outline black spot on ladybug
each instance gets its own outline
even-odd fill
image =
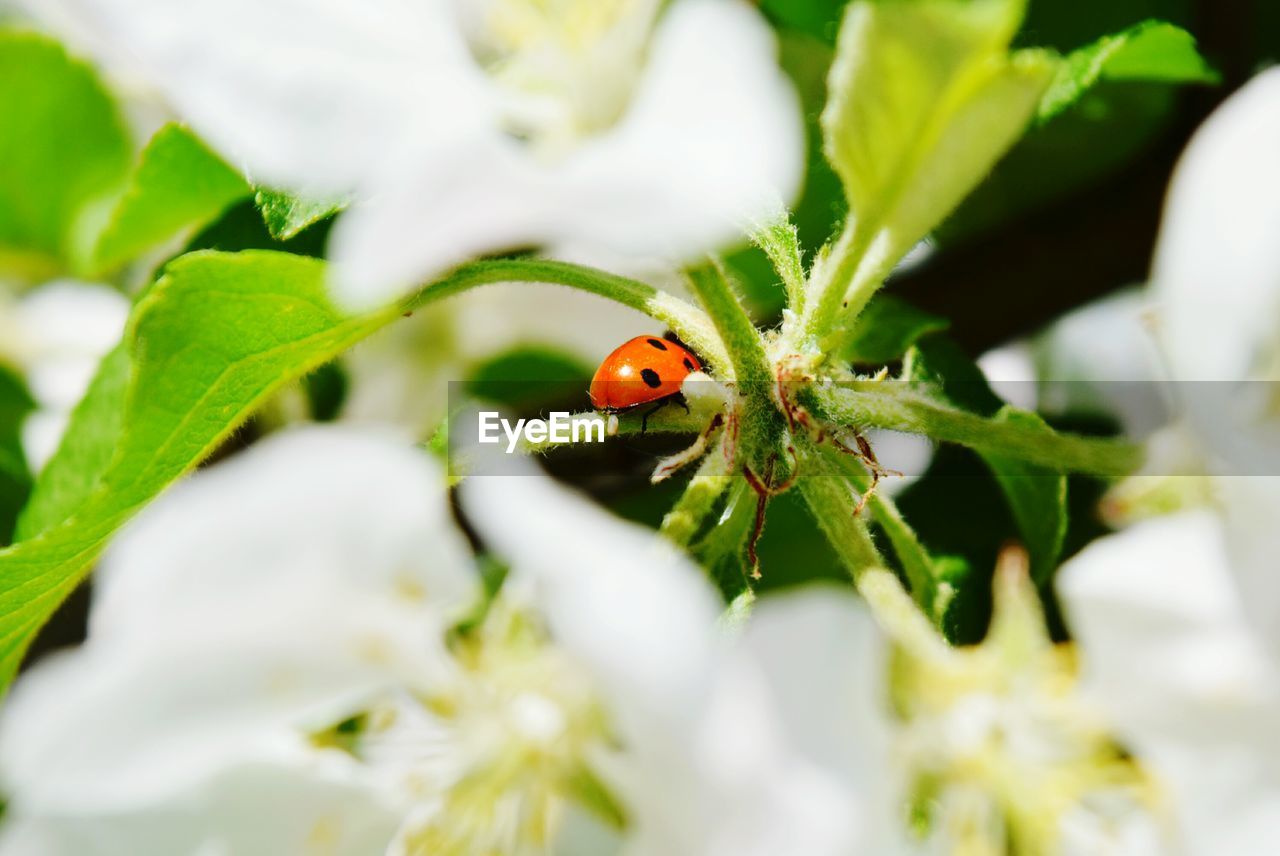
[[[646,340],[649,345],[659,350],[666,351],[668,347],[661,340],[652,338]]]
[[[691,372],[695,371],[695,367],[690,359],[686,357],[683,360],[683,364],[686,369]]]
[[[654,388],[658,388],[662,382],[660,377],[657,372],[650,368],[646,368],[641,370],[641,377],[647,386]]]

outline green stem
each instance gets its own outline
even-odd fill
[[[913,597],[927,615],[932,615],[940,569],[892,500],[880,489],[869,497],[867,506],[873,517],[888,538],[909,582]],[[855,491],[861,494],[870,488],[871,475],[850,455],[825,445],[817,447],[817,452],[827,464],[845,477]]]
[[[659,532],[677,544],[685,548],[700,528],[717,501],[727,489],[731,481],[722,447],[723,440],[703,460],[694,476],[686,487],[679,500],[663,518]]]
[[[697,412],[686,413],[678,408],[667,407],[649,416],[646,424],[642,412],[633,411],[618,415],[615,436],[650,434],[697,434],[706,427],[707,419]],[[554,448],[582,444],[581,440],[575,444],[572,440],[559,442],[548,439],[540,442],[532,442],[522,438],[518,447],[519,451],[525,454],[546,452]],[[608,417],[592,410],[581,413],[572,414],[567,418],[572,422],[601,420],[608,424]]]
[[[703,538],[691,546],[690,552],[707,571],[726,599],[731,603],[751,587],[743,557],[747,541],[751,534],[755,514],[756,496],[744,478],[731,474],[724,508],[717,522]]]
[[[595,294],[629,306],[662,322],[699,353],[706,357],[716,371],[727,376],[730,361],[711,321],[705,313],[689,303],[644,283],[592,268],[559,261],[539,259],[498,259],[477,261],[462,265],[443,278],[425,286],[399,303],[393,311],[400,313],[411,311],[436,300],[444,299],[483,285],[511,282],[529,282],[562,285]]]
[[[803,314],[807,279],[797,231],[785,212],[780,212],[775,218],[758,226],[753,232],[752,240],[768,257],[783,283],[788,308],[794,313]]]
[[[805,318],[802,328],[802,336],[815,342],[828,334],[836,322],[845,294],[855,277],[867,249],[868,240],[861,237],[870,230],[856,228],[855,221],[851,218],[833,247],[821,273],[822,279],[817,294],[811,296],[805,307]]]
[[[1043,426],[980,416],[940,403],[921,394],[909,385],[889,382],[877,384],[875,389],[830,388],[806,390],[803,401],[823,420],[855,429],[880,428],[926,435],[936,440],[956,443],[980,451],[1018,458],[1060,472],[1076,472],[1108,476],[1122,476],[1134,472],[1142,463],[1141,448],[1125,441],[1090,438],[1058,432]]]
[[[866,572],[874,568],[883,567],[884,562],[873,542],[865,524],[855,514],[857,499],[844,479],[811,475],[802,475],[797,485],[814,518],[856,584]],[[821,460],[813,456],[809,450],[802,447],[802,452],[801,465],[802,472],[820,472]]]
[[[728,350],[733,370],[733,377],[740,389],[751,390],[756,393],[771,388],[772,378],[761,335],[731,290],[727,279],[718,262],[713,260],[688,271],[688,278]]]
[[[909,595],[904,591],[898,579],[893,573],[882,568],[871,568],[857,582],[857,588],[869,607],[876,622],[887,635],[914,656],[933,662],[945,662],[955,656],[942,635],[932,626],[925,615],[917,609]]]

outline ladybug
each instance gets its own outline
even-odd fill
[[[683,381],[691,374],[702,370],[702,364],[692,352],[677,342],[651,336],[640,336],[623,343],[603,360],[592,379],[588,392],[593,406],[598,410],[610,413],[622,412],[645,404],[656,403],[660,407],[674,400],[683,404],[680,394]]]

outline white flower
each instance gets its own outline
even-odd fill
[[[339,295],[353,305],[371,305],[478,253],[535,245],[555,253],[597,251],[624,256],[682,260],[736,238],[745,222],[795,189],[804,159],[800,118],[793,93],[776,64],[774,40],[759,13],[743,0],[555,0],[368,0],[357,5],[335,0],[74,0],[86,18],[139,61],[186,121],[258,181],[306,193],[354,197],[332,237]]]
[[[478,579],[466,544],[450,519],[440,472],[426,455],[394,440],[332,428],[285,433],[176,487],[129,528],[103,562],[86,645],[42,664],[19,680],[0,726],[0,771],[9,800],[0,851],[26,856],[65,853],[390,854],[499,852],[776,853],[797,842],[807,854],[849,854],[873,835],[880,817],[852,784],[851,769],[870,787],[886,777],[874,764],[877,742],[864,739],[862,753],[833,754],[824,737],[836,728],[856,736],[876,693],[868,622],[848,601],[764,610],[744,642],[732,646],[717,628],[718,604],[700,572],[664,543],[536,476],[473,480],[464,498],[469,516],[512,570],[483,620],[452,629],[478,605]],[[813,695],[806,664],[835,649],[840,678]],[[811,697],[839,702],[813,707]]]
[[[1280,541],[1275,522],[1280,512],[1274,396],[1280,328],[1280,169],[1280,71],[1264,73],[1228,101],[1197,134],[1179,166],[1169,198],[1152,284],[1164,351],[1186,410],[1189,432],[1209,478],[1211,506],[1148,521],[1094,543],[1061,569],[1060,585],[1084,656],[1086,680],[1121,734],[1162,783],[1179,853],[1271,854],[1280,831],[1280,749],[1274,725],[1280,713],[1280,588],[1276,562]]]
[[[0,360],[12,362],[21,372],[38,407],[23,424],[23,444],[30,468],[38,472],[57,447],[72,410],[86,391],[101,358],[120,340],[129,311],[129,301],[124,295],[105,286],[57,280],[42,286],[17,299],[7,300],[0,295]]]

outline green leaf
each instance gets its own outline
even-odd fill
[[[1009,223],[1065,197],[1090,187],[1130,165],[1175,125],[1177,106],[1175,84],[1104,79],[1097,82],[1070,108],[1047,122],[1038,122],[1000,162],[993,172],[933,236],[942,249]],[[1068,55],[1106,34],[1123,31],[1151,18],[1186,27],[1196,19],[1192,0],[1076,0],[1072,3],[1032,2],[1015,44],[1048,48]]]
[[[1061,552],[1069,523],[1067,477],[1061,470],[1034,464],[991,447],[975,449],[991,471],[1005,498],[1030,557],[1033,578],[1040,582],[1047,580]],[[991,389],[978,366],[945,337],[934,337],[922,343],[911,364],[916,377],[926,378],[936,386],[947,401],[992,418],[992,430],[998,431],[1000,425],[1019,426],[1029,435],[1041,434],[1047,437],[1055,433],[1039,416],[1004,404]]]
[[[27,414],[34,408],[35,404],[20,379],[6,367],[0,365],[0,545],[9,543],[18,513],[27,499],[31,486],[31,480],[21,442],[21,426]]]
[[[939,335],[925,337],[913,345],[904,361],[903,379],[927,385],[933,388],[941,399],[976,414],[993,417],[1004,404],[991,388],[980,368],[951,338]]]
[[[1037,113],[1037,121],[1042,123],[1060,114],[1081,99],[1087,91],[1101,80],[1147,81],[1165,83],[1218,83],[1219,75],[1197,51],[1195,39],[1184,30],[1171,24],[1157,21],[1146,21],[1118,34],[1106,36],[1070,54],[1060,66],[1052,83],[1043,95]]]
[[[865,365],[882,365],[899,359],[918,341],[929,334],[945,330],[950,325],[945,319],[923,311],[892,295],[880,294],[872,300],[854,322],[846,344],[838,356],[841,361]]]
[[[58,44],[40,35],[0,28],[0,166],[0,267],[31,279],[45,278],[76,264],[88,249],[82,245],[93,205],[114,190],[127,172],[130,155],[130,141],[116,105],[90,67],[70,58]]]
[[[168,124],[157,131],[142,152],[133,170],[126,190],[116,203],[106,227],[97,241],[93,268],[100,270],[109,270],[136,257],[140,253],[174,237],[181,231],[206,224],[237,200],[249,194],[251,188],[244,179],[185,128],[176,124]]]
[[[1032,578],[1038,583],[1044,583],[1050,578],[1062,550],[1069,524],[1067,478],[1065,474],[1027,463],[1017,458],[988,451],[979,451],[980,456],[990,468],[1008,503],[1030,558]],[[997,420],[1048,429],[1042,419],[1035,414],[1007,406],[996,416]]]
[[[255,196],[255,201],[272,238],[278,241],[287,241],[311,226],[341,211],[346,206],[345,202],[303,199],[281,191],[259,188]]]
[[[838,313],[855,316],[899,259],[962,201],[1025,130],[1053,73],[1056,60],[1047,53],[1032,51],[1009,52],[1008,45],[1021,19],[1023,5],[1015,0],[929,0],[925,2],[859,2],[849,5],[829,78],[829,100],[822,117],[827,156],[842,180],[850,209],[850,223],[835,250],[828,283],[811,310],[807,330],[821,336]]]

